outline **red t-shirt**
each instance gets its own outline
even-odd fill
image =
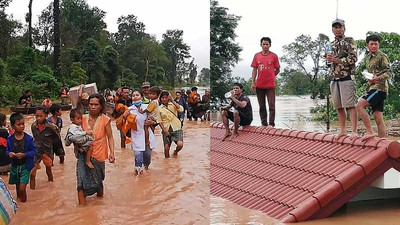
[[[37,129],[38,127],[39,131],[41,131],[45,128],[45,124],[37,124]]]
[[[257,76],[256,87],[259,88],[265,89],[270,88],[275,88],[275,69],[281,68],[280,67],[280,66],[278,58],[276,54],[270,51],[267,55],[263,55],[262,52],[258,52],[260,53],[256,53],[253,59],[251,66],[252,67],[257,69]]]

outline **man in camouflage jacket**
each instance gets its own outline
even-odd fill
[[[357,61],[357,49],[354,40],[350,37],[345,37],[344,33],[345,31],[345,26],[344,21],[340,19],[337,19],[332,22],[332,31],[335,35],[335,39],[332,43],[332,54],[327,54],[326,57],[327,62],[330,67],[330,74],[331,80],[330,87],[334,108],[337,109],[340,131],[334,138],[338,139],[342,136],[347,136],[346,123],[346,107],[349,111],[352,132],[350,138],[358,137],[357,132],[357,113],[355,108],[356,104],[356,85],[354,77],[355,71],[355,64]]]
[[[374,118],[378,128],[378,136],[381,138],[386,137],[386,127],[383,119],[383,115],[384,101],[386,97],[388,90],[388,79],[390,78],[391,74],[390,64],[387,56],[379,50],[380,38],[376,35],[371,35],[366,38],[366,43],[369,53],[365,57],[367,71],[373,74],[373,78],[368,80],[368,84],[365,95],[360,98],[357,105],[357,111],[366,127],[366,133],[362,139],[365,140],[374,137],[374,133],[372,129],[370,119],[368,114],[366,111],[366,107],[371,106],[373,113]]]

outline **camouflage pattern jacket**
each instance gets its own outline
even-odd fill
[[[387,57],[383,52],[379,51],[377,51],[377,52],[373,54],[369,54],[365,56],[366,67],[368,71],[369,72],[374,74],[380,78],[380,80],[378,83],[372,84],[368,81],[368,86],[366,91],[373,90],[379,90],[384,92],[388,92],[388,80],[391,76],[391,72],[390,65],[389,61]]]
[[[356,45],[352,37],[345,37],[344,34],[342,38],[337,38],[331,43],[332,47],[333,55],[335,58],[339,59],[340,63],[336,64],[335,63],[331,64],[330,69],[330,76],[332,80],[337,79],[343,78],[347,76],[355,74],[355,64],[357,61],[357,50]]]

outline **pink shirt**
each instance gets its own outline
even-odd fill
[[[253,59],[251,66],[252,67],[257,69],[257,76],[256,87],[259,88],[265,89],[270,88],[275,88],[275,69],[281,68],[280,67],[280,66],[278,58],[276,54],[270,51],[267,55],[263,55],[262,52],[258,52],[260,53],[256,53]]]

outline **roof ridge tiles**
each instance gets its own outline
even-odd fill
[[[327,142],[335,143],[339,142],[340,144],[353,145],[361,146],[365,147],[369,146],[373,146],[377,148],[379,147],[380,142],[385,141],[380,145],[387,145],[389,141],[384,138],[376,139],[370,139],[366,141],[361,141],[360,137],[352,139],[348,136],[344,136],[339,138],[338,140],[334,140],[334,135],[329,133],[324,134],[316,132],[302,131],[279,128],[262,128],[262,126],[247,126],[240,131],[250,133],[256,133],[260,134],[277,136],[290,137],[294,137],[289,134],[295,132],[299,132],[295,138],[303,139],[307,140]],[[224,129],[223,124],[218,122],[213,122],[210,126],[214,128]],[[314,136],[311,138],[305,138],[307,134],[311,134]],[[314,138],[319,135],[323,135],[322,139],[316,139]],[[297,137],[302,133],[306,133],[305,137]],[[326,140],[324,139],[329,136],[331,136],[331,140]],[[290,132],[286,135],[282,134],[286,131]],[[230,125],[230,129],[233,129],[233,125]],[[263,131],[269,131],[266,133]]]

